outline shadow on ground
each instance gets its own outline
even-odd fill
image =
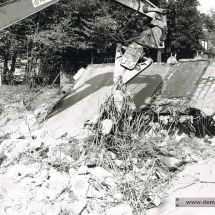
[[[105,86],[112,86],[113,84],[113,73],[109,72],[107,73],[98,75],[85,82],[86,83],[82,85],[76,89],[73,90],[69,93],[64,96],[54,107],[48,117],[48,118],[52,117],[69,108],[78,102],[79,102],[87,97],[92,94],[96,92]],[[80,90],[80,89],[85,86],[87,87],[82,90]]]

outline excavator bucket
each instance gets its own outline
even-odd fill
[[[126,49],[124,55],[122,52],[122,45],[118,44],[116,49],[115,64],[113,80],[115,82],[121,77],[124,84],[126,84],[140,73],[145,69],[152,63],[152,59],[149,58],[143,62],[137,64],[138,61],[144,52],[143,50],[143,46],[140,45],[134,42],[133,41]]]
[[[126,47],[125,47],[120,44],[117,45],[115,59],[114,82],[121,78],[125,84],[131,80],[137,75],[145,69],[152,63],[152,59],[147,59],[145,55],[145,49],[152,48],[161,49],[165,47],[164,42],[166,37],[167,29],[166,10],[157,7],[147,0],[117,0],[115,1],[149,18],[150,22],[146,24],[148,27]]]

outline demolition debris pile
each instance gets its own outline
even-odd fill
[[[40,129],[31,121],[33,125],[28,124],[29,132],[17,131],[10,135],[1,137],[0,154],[0,215],[15,215],[44,214],[49,215],[86,214],[97,215],[101,214],[114,215],[146,214],[148,209],[160,205],[175,176],[186,164],[203,160],[214,156],[214,144],[213,139],[203,139],[174,136],[170,137],[167,131],[162,129],[160,124],[152,122],[147,114],[135,115],[135,107],[125,87],[118,82],[112,92],[106,99],[101,107],[98,115],[84,124],[89,135],[81,140],[68,135],[55,138],[46,135],[45,131]]]

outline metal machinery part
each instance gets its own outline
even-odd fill
[[[114,81],[115,81],[122,77],[124,83],[126,83],[137,75],[152,63],[152,59],[147,59],[144,55],[144,48],[154,48],[158,49],[164,48],[164,41],[166,37],[167,28],[166,11],[163,9],[157,7],[148,0],[114,0],[117,2],[136,11],[141,14],[142,14],[150,19],[150,23],[148,25],[148,29],[143,31],[139,37],[133,42],[125,48],[125,51],[123,55],[122,49],[122,45],[118,44],[116,51],[115,64],[114,77]],[[1,30],[31,15],[55,3],[60,0],[10,0],[0,5],[0,30]],[[143,62],[139,63],[137,62],[141,59]]]
[[[4,29],[17,22],[33,14],[38,12],[43,9],[59,1],[60,0],[42,0],[44,1],[38,0],[10,0],[12,1],[7,1],[4,3],[0,5],[0,30]]]
[[[148,0],[114,0],[125,6],[130,8],[147,17],[150,19],[150,23],[148,24],[148,28],[141,33],[138,38],[126,47],[123,55],[122,44],[118,44],[116,51],[115,61],[114,82],[115,82],[120,78],[122,78],[123,82],[126,83],[137,75],[152,63],[152,59],[147,59],[144,55],[144,48],[156,48],[160,54],[160,49],[165,47],[164,42],[166,38],[166,34],[168,29],[167,27],[166,10],[157,7]],[[145,62],[138,63],[141,58]]]

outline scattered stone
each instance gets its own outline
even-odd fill
[[[115,160],[116,158],[116,156],[113,152],[109,151],[106,153],[106,156],[110,157],[111,160]]]
[[[73,88],[74,84],[66,84],[62,87],[61,91],[64,93],[67,93],[71,91]]]
[[[193,153],[195,154],[192,154],[190,155],[185,158],[185,161],[189,163],[190,162],[194,162],[192,161],[197,162],[201,160],[201,156],[197,154]]]
[[[45,131],[42,129],[38,129],[40,130],[35,130],[31,132],[31,137],[34,139],[39,138],[37,137],[41,138],[45,136]]]
[[[16,164],[16,165],[10,167],[7,172],[6,175],[9,177],[13,178],[19,176],[25,177],[27,175],[34,175],[40,171],[40,170],[35,164],[29,165]]]
[[[66,156],[62,151],[61,153],[60,147],[53,145],[54,146],[49,146],[49,149],[47,155],[49,157],[50,161],[56,161],[63,160],[67,157]]]
[[[179,159],[172,157],[159,156],[160,161],[165,164],[168,168],[173,169],[180,167],[183,163],[183,161]]]
[[[37,138],[33,140],[32,138],[31,141],[31,142],[29,146],[29,149],[36,149],[41,147],[42,143],[42,141],[40,137],[38,136]]]
[[[183,133],[180,135],[176,135],[175,140],[177,142],[178,142],[184,138],[187,138],[189,136],[187,134]]]
[[[131,160],[133,164],[137,164],[138,163],[138,159],[136,158],[131,158]]]
[[[69,155],[76,161],[80,158],[81,154],[83,151],[83,150],[80,146],[76,145],[78,146],[74,146],[71,148],[70,149],[68,152]]]
[[[124,162],[121,160],[116,160],[114,161],[116,165],[120,168],[122,167]]]
[[[107,215],[133,215],[131,207],[127,204],[122,204],[111,208],[107,210]]]
[[[214,148],[215,144],[215,137],[211,137],[213,138],[208,139],[211,144],[211,146],[213,146]],[[214,117],[215,119],[215,116]]]
[[[111,131],[113,124],[112,120],[108,119],[106,119],[101,122],[102,128],[102,134],[105,135],[109,134]]]
[[[72,185],[71,187],[73,192],[77,198],[86,198],[89,187],[89,183],[88,182],[89,178],[88,176],[80,175],[74,175],[71,179],[71,185]]]
[[[87,202],[86,204],[86,201],[80,200],[79,201],[71,202],[73,203],[66,201],[64,201],[60,203],[61,205],[62,210],[63,212],[62,214],[66,215],[68,212],[68,215],[80,215],[82,211],[83,211],[86,206]]]
[[[148,197],[150,202],[154,204],[155,206],[159,206],[161,203],[161,198],[157,195],[153,194],[155,193],[150,193]]]
[[[40,105],[37,109],[34,110],[33,114],[34,114],[36,118],[38,118],[42,116],[46,116],[47,115],[47,111],[48,109],[47,104],[43,103],[45,104]]]
[[[164,125],[168,125],[170,116],[160,116],[159,119]]]
[[[78,173],[78,174],[82,175],[80,174],[85,174],[89,173],[88,168],[88,166],[81,166],[80,168],[79,166]]]
[[[147,159],[147,160],[144,166],[146,168],[151,168],[153,165],[155,161],[155,159]]]
[[[113,175],[108,171],[101,167],[96,167],[92,169],[89,169],[89,171],[92,177],[96,179],[100,184],[103,183],[105,178],[109,177],[113,177]]]
[[[114,193],[113,194],[113,198],[118,201],[122,200],[124,196],[123,195],[122,193],[118,192]]]
[[[97,158],[93,156],[89,157],[88,156],[85,162],[85,165],[89,167],[90,166],[96,166],[97,162]]]

